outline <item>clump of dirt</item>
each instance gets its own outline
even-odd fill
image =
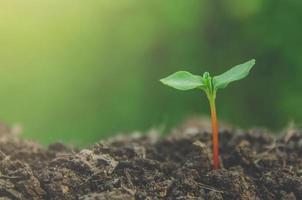
[[[153,131],[147,134],[134,134],[101,141],[90,148],[79,150],[58,143],[51,145],[46,149],[33,142],[20,139],[15,129],[0,125],[0,199],[86,199],[114,199],[118,200],[133,199],[207,199],[213,200],[228,199],[260,200],[289,199],[302,199],[302,157],[302,132],[297,129],[289,129],[278,136],[263,129],[254,129],[246,131],[226,126],[220,127],[220,147],[222,168],[218,170],[211,170],[211,134],[209,123],[204,120],[190,120],[174,130],[167,137],[161,138]]]

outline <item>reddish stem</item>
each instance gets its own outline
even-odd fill
[[[211,99],[210,102],[211,114],[212,132],[213,150],[213,169],[218,169],[220,168],[219,163],[219,148],[218,131],[218,124],[216,110],[215,99]]]

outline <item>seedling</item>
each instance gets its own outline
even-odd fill
[[[234,67],[222,74],[217,76],[211,77],[209,72],[205,72],[202,76],[198,75],[194,75],[186,71],[179,71],[167,77],[160,80],[164,84],[179,90],[184,90],[199,89],[204,91],[209,101],[211,113],[212,134],[213,150],[213,169],[219,169],[219,150],[218,129],[218,125],[215,102],[216,96],[218,89],[222,89],[226,87],[229,83],[240,80],[246,77],[255,63],[255,58],[242,64],[241,64]]]

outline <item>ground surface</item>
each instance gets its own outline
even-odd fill
[[[245,131],[224,127],[220,129],[221,157],[223,168],[215,171],[211,170],[211,134],[208,124],[203,121],[191,120],[175,130],[167,137],[161,138],[153,131],[144,136],[135,134],[102,141],[88,149],[78,150],[59,144],[52,144],[46,150],[35,143],[20,139],[17,135],[16,130],[0,125],[0,199],[92,199],[117,199],[121,200],[136,199],[204,199],[218,200],[225,199],[240,199],[247,200],[262,199],[269,200],[282,199],[287,200],[302,199],[302,134],[299,130],[289,129],[277,137],[261,129]]]

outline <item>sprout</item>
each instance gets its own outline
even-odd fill
[[[213,136],[212,140],[213,140],[213,169],[219,169],[219,151],[218,128],[218,122],[217,118],[215,100],[218,89],[222,89],[229,85],[232,82],[240,80],[246,77],[255,63],[255,58],[242,64],[241,64],[234,67],[222,74],[217,76],[211,77],[210,72],[205,72],[202,76],[198,75],[194,75],[188,72],[184,71],[180,71],[176,72],[169,76],[160,80],[164,84],[179,90],[183,90],[200,89],[204,91],[209,101],[211,113],[212,132]]]

